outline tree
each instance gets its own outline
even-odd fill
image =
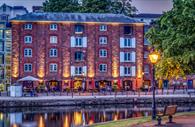
[[[173,78],[177,78],[177,77],[195,73],[195,24],[194,26],[195,18],[195,0],[174,0],[174,4],[172,10],[169,11],[163,14],[163,15],[146,34],[146,36],[151,44],[156,50],[160,51],[162,57],[156,67],[156,73],[157,77],[162,78],[170,79]]]
[[[47,0],[47,1],[43,3],[43,10],[46,12],[73,12],[90,13],[108,13],[123,14],[129,16],[130,16],[135,12],[137,11],[135,7],[131,6],[131,0],[82,0],[82,2],[81,3],[76,0]]]

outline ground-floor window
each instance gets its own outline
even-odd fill
[[[47,87],[49,91],[60,91],[60,82],[56,80],[52,80],[47,82]]]
[[[133,90],[133,82],[130,80],[127,80],[123,81],[122,85],[124,90],[130,91],[128,90]]]

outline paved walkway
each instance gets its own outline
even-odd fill
[[[177,116],[173,118],[173,121],[176,123],[170,124],[166,124],[166,123],[168,120],[161,121],[163,122],[161,123],[165,125],[160,127],[195,127],[195,115],[189,115],[185,116],[185,115],[183,116]],[[153,125],[157,124],[157,121],[153,121],[155,122],[146,123],[141,125],[132,126],[135,127],[156,127]]]

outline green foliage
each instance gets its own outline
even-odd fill
[[[80,4],[79,5],[78,0],[47,0],[47,1],[43,3],[43,8],[45,12],[73,12],[90,13],[108,13],[123,14],[129,16],[133,15],[131,14],[133,13],[137,11],[137,10],[135,7],[131,6],[131,0],[83,0],[82,4]]]
[[[169,78],[176,78],[179,76],[183,76],[189,74],[191,74],[195,72],[195,24],[194,26],[195,18],[195,0],[174,0],[174,6],[172,10],[165,13],[164,14],[146,34],[146,36],[149,40],[154,48],[159,51],[160,51],[162,56],[161,61],[157,64],[156,73],[158,77],[171,79]]]

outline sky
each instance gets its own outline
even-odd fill
[[[148,13],[161,14],[165,11],[170,10],[172,7],[172,0],[132,0],[132,5],[136,7],[138,9],[139,13]],[[45,0],[0,0],[0,4],[1,6],[4,2],[5,3],[11,6],[21,6],[21,5],[26,7],[29,11],[32,11],[32,6],[41,6],[42,4]]]

